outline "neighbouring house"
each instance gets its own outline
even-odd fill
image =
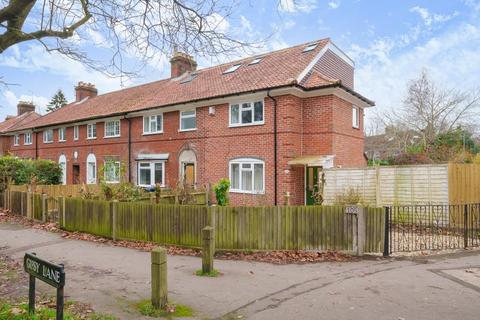
[[[423,138],[420,134],[413,130],[391,126],[387,126],[384,133],[376,135],[366,136],[365,141],[365,154],[368,159],[374,161],[386,160],[391,159],[405,152],[410,147],[421,143]]]
[[[146,187],[158,184],[171,187],[181,180],[196,186],[213,183],[227,176],[231,182],[230,196],[232,204],[283,204],[287,194],[292,204],[313,204],[320,169],[331,167],[365,167],[363,121],[364,109],[373,106],[373,102],[354,91],[354,62],[328,38],[199,70],[191,55],[176,52],[171,59],[171,78],[99,95],[94,85],[81,82],[76,86],[76,100],[60,109],[4,133],[10,137],[21,136],[20,143],[9,148],[11,153],[24,158],[44,158],[59,162],[64,169],[64,183],[98,183],[99,168],[107,161],[114,164],[105,174],[106,182],[119,182],[124,171],[126,180]],[[22,140],[24,135],[32,135],[33,143],[25,145]]]
[[[33,103],[21,101],[17,105],[17,116],[7,116],[3,122],[0,122],[0,156],[7,155],[10,150],[14,147],[22,145],[27,145],[27,146],[32,144],[32,133],[25,132],[22,134],[14,132],[15,129],[33,121],[39,118],[41,116],[35,112],[35,107]],[[8,134],[8,132],[12,132],[13,130],[13,134]],[[20,141],[22,137],[23,141]]]

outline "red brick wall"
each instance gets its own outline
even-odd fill
[[[230,193],[231,204],[261,205],[274,203],[274,166],[273,101],[269,98],[265,98],[264,116],[265,124],[241,127],[229,127],[229,104],[215,105],[215,115],[209,115],[208,106],[197,108],[197,131],[179,132],[179,111],[164,113],[163,128],[164,133],[151,135],[143,135],[143,117],[131,118],[132,138],[131,168],[132,182],[137,182],[137,156],[142,153],[169,153],[169,158],[165,165],[165,181],[168,186],[174,186],[179,177],[179,156],[182,150],[191,148],[196,154],[197,160],[196,175],[198,185],[213,184],[229,176],[229,161],[236,158],[256,158],[265,161],[265,195]],[[326,96],[302,99],[291,95],[277,97],[278,149],[278,203],[283,205],[285,192],[291,193],[291,204],[304,204],[304,167],[289,167],[288,161],[302,155],[336,155],[335,165],[348,166],[357,166],[366,164],[363,158],[363,122],[359,129],[352,129],[352,117],[351,104],[333,96]],[[97,138],[93,140],[86,140],[86,125],[80,125],[79,141],[73,141],[73,126],[67,127],[67,142],[58,142],[58,130],[54,129],[54,143],[48,144],[43,143],[42,133],[38,133],[39,141],[39,157],[57,161],[61,153],[67,156],[67,183],[72,183],[73,164],[80,164],[81,180],[86,181],[86,158],[90,152],[96,155],[98,169],[107,156],[118,156],[126,164],[128,159],[128,120],[121,119],[121,138],[104,138],[103,121],[97,122]],[[24,157],[34,157],[35,140],[31,146],[11,147],[15,154]],[[78,151],[78,159],[73,159],[73,151]],[[23,135],[21,141],[23,146]]]

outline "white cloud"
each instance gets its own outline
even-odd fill
[[[446,22],[450,20],[459,15],[459,12],[457,11],[447,15],[437,14],[432,14],[425,8],[417,6],[410,8],[410,12],[414,12],[419,14],[423,21],[426,26],[430,26],[433,24]]]
[[[280,0],[278,6],[278,8],[280,11],[292,13],[297,12],[309,13],[310,12],[317,7],[317,0]]]
[[[337,9],[340,5],[341,4],[340,0],[335,0],[328,2],[328,6],[332,9]]]
[[[480,71],[480,25],[475,25],[464,23],[458,26],[415,46],[411,45],[406,47],[398,43],[397,39],[377,39],[366,48],[356,45],[352,47],[349,53],[357,62],[355,82],[357,91],[376,101],[377,106],[373,108],[381,112],[401,106],[406,87],[408,81],[418,77],[422,69],[426,69],[438,85],[449,88],[470,89],[478,88],[478,75]],[[367,112],[367,122],[371,121],[372,112]]]
[[[50,100],[44,96],[32,95],[23,94],[17,97],[17,96],[12,90],[6,90],[2,92],[4,100],[7,104],[4,110],[0,110],[3,116],[1,119],[4,119],[6,115],[16,115],[17,113],[16,107],[19,101],[23,101],[32,102],[37,108],[35,110],[41,114],[45,114],[46,107]]]

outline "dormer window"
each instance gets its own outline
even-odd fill
[[[303,51],[304,52],[308,52],[314,50],[317,46],[319,44],[315,43],[313,44],[311,44],[305,47]]]
[[[242,64],[236,64],[232,66],[223,72],[223,74],[226,74],[231,73],[237,70],[241,65]]]

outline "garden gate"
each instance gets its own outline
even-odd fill
[[[403,252],[455,249],[480,246],[480,204],[447,205],[427,205],[393,206],[385,207],[385,232],[384,257],[392,253]]]

